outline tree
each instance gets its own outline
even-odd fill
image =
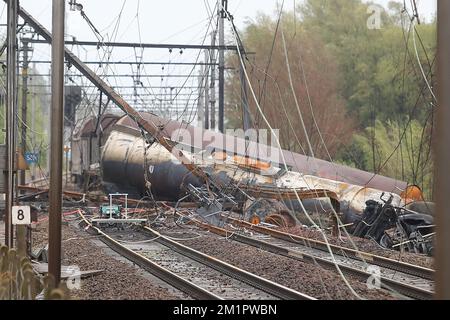
[[[407,114],[412,113],[412,118],[424,119],[432,98],[430,93],[422,90],[424,81],[416,56],[414,45],[415,40],[422,67],[428,77],[428,81],[433,85],[433,70],[432,65],[436,48],[436,31],[434,23],[417,26],[417,34],[413,29],[408,16],[402,12],[403,5],[392,1],[389,5],[389,11],[383,9],[381,17],[382,24],[380,29],[368,29],[367,20],[370,14],[369,4],[358,0],[338,0],[334,1],[320,0],[307,0],[300,8],[302,23],[307,31],[319,35],[332,51],[338,61],[340,76],[340,92],[347,101],[347,108],[358,116],[360,129],[373,125],[376,119],[387,120],[399,120],[403,123],[408,120]],[[420,108],[413,108],[419,102]],[[419,95],[420,101],[416,102]]]
[[[418,185],[425,191],[425,195],[432,199],[433,179],[433,163],[431,155],[431,144],[429,140],[430,135],[431,126],[425,126],[417,120],[413,120],[404,127],[400,126],[396,121],[388,121],[385,123],[377,119],[375,126],[366,128],[363,132],[354,135],[352,142],[341,154],[342,163],[352,166],[356,166],[364,170],[387,176],[396,177],[411,184]],[[372,157],[373,144],[375,147],[376,160],[374,164]],[[375,131],[375,139],[372,141],[373,131]]]
[[[46,126],[48,126],[49,118],[47,99],[48,90],[37,86],[46,84],[45,78],[38,76],[33,76],[33,82],[36,86],[32,88],[30,86],[27,98],[29,108],[28,106],[27,118],[29,119],[28,123],[27,144],[29,151],[39,152],[39,164],[42,165],[46,163],[47,159],[47,150],[50,137],[44,134]],[[0,144],[6,143],[6,90],[6,83],[0,91]],[[21,141],[20,133],[21,135],[21,122],[22,117],[21,112],[22,90],[21,85],[21,77],[19,77],[18,98],[17,96],[19,115],[18,120],[19,127],[17,140]],[[31,131],[31,120],[34,116],[35,126],[34,131]],[[33,110],[30,106],[34,103],[35,105],[35,113],[32,115]],[[30,74],[38,74],[38,71],[31,69]],[[34,136],[34,144],[31,143],[31,137]]]
[[[283,148],[294,151],[309,154],[305,135],[301,125],[300,117],[290,84],[286,57],[281,32],[285,34],[290,70],[292,75],[294,91],[299,103],[299,109],[304,119],[307,133],[317,157],[328,159],[327,151],[319,134],[319,130],[331,156],[335,155],[341,144],[346,144],[351,137],[354,123],[353,118],[345,112],[345,102],[338,93],[338,68],[333,57],[320,39],[311,36],[300,29],[296,29],[292,14],[285,14],[283,21],[276,34],[277,22],[266,15],[259,15],[255,22],[248,25],[242,36],[247,51],[257,52],[255,56],[250,56],[246,62],[251,84],[254,90],[262,110],[273,128],[280,129],[280,141]],[[235,72],[229,78],[227,83],[228,101],[228,126],[242,127],[242,115],[239,73]],[[249,107],[254,121],[254,126],[262,129],[267,127],[262,118],[254,100],[249,92]],[[239,61],[234,56],[229,58],[231,64],[239,71]]]
[[[432,138],[435,101],[433,90],[435,86],[436,23],[423,21],[419,26],[404,6],[406,2],[389,2],[387,9],[379,7],[381,22],[380,28],[368,28],[368,19],[373,15],[372,4],[358,0],[307,0],[296,7],[296,13],[284,13],[280,27],[286,36],[295,94],[299,98],[301,111],[305,118],[308,134],[318,157],[328,159],[313,119],[314,114],[332,157],[338,161],[359,168],[417,184],[432,193],[432,168],[430,142]],[[308,152],[287,75],[286,60],[280,35],[280,30],[276,31],[276,20],[267,16],[260,15],[256,22],[248,24],[242,34],[243,41],[249,51],[257,52],[255,56],[250,56],[247,65],[251,75],[251,81],[266,115],[273,126],[280,128],[283,147],[304,153]],[[241,126],[241,107],[238,78],[235,74],[229,78],[230,108],[231,112],[230,125]],[[250,106],[257,126],[264,127],[252,100]],[[307,87],[303,78],[304,70],[313,107],[309,108]],[[275,45],[272,53],[272,41],[275,35]],[[234,65],[238,65],[235,59],[230,58]]]

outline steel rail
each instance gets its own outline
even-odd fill
[[[63,190],[63,192],[62,192],[64,196],[76,198],[80,200],[86,199],[90,199],[94,201],[98,201],[98,198],[96,196],[92,196],[88,193],[83,193],[72,191]],[[20,190],[32,192],[38,192],[44,194],[48,192],[49,188],[26,185],[25,186],[21,185],[17,187]],[[128,203],[137,204],[145,204],[148,202],[129,198],[128,200],[127,198]],[[113,201],[120,203],[122,203],[126,200],[123,198],[118,198]],[[106,202],[110,200],[107,196],[103,196],[100,201],[104,201]]]
[[[88,227],[90,232],[100,236],[99,239],[114,251],[152,274],[167,283],[187,294],[199,300],[222,300],[222,298],[204,289],[166,269],[153,262],[147,258],[127,248],[109,236],[98,228],[93,226],[86,218],[83,213],[79,211],[82,221],[79,223],[84,227]]]
[[[358,277],[361,281],[367,281],[373,274],[360,269],[348,266],[338,262],[336,263],[332,261],[296,250],[269,243],[265,241],[244,236],[228,230],[208,224],[202,222],[198,220],[187,217],[177,212],[178,216],[190,219],[194,224],[204,229],[216,234],[239,242],[248,245],[279,255],[299,261],[311,263],[317,263],[325,267],[334,269],[337,265],[344,273]],[[433,292],[404,283],[381,276],[380,275],[381,287],[385,289],[399,293],[407,297],[423,300],[428,300],[433,298]]]
[[[331,244],[329,245],[334,255],[335,254],[358,260],[370,262],[370,264],[375,265],[414,276],[429,280],[434,280],[434,270],[427,268],[391,259],[373,254],[339,246]],[[327,252],[329,251],[326,243],[324,242],[291,234],[284,232],[256,225],[236,219],[228,217],[223,217],[230,223],[243,227],[286,241],[300,245],[306,245],[312,248]]]
[[[218,259],[188,247],[170,239],[150,228],[146,227],[142,227],[144,232],[155,237],[157,237],[155,241],[181,254],[202,264],[210,267],[233,278],[241,281],[251,286],[261,290],[279,298],[289,300],[317,300],[312,297],[289,288],[241,269]]]

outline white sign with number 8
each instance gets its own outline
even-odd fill
[[[15,225],[27,225],[31,224],[31,218],[30,207],[28,206],[13,206],[12,209],[12,224]]]

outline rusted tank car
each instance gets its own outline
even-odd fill
[[[101,157],[101,147],[105,144],[114,125],[120,118],[119,116],[111,114],[104,114],[99,120],[96,117],[92,117],[83,122],[77,131],[75,132],[71,141],[71,172],[72,176],[77,182],[82,183],[88,173],[93,165],[99,166]]]
[[[125,190],[141,197],[145,195],[145,190],[150,189],[152,193],[162,198],[173,199],[177,199],[181,191],[180,187],[183,182],[199,186],[198,179],[195,177],[165,149],[160,144],[153,144],[146,149],[145,144],[143,139],[122,131],[115,130],[111,134],[103,149],[102,156],[102,176],[108,188],[112,191],[120,191],[115,189]]]
[[[281,159],[285,159],[287,165],[292,171],[314,176],[318,177],[379,190],[391,193],[400,194],[407,188],[407,183],[402,181],[352,168],[322,160],[309,157],[296,153],[284,150],[280,152],[278,148],[271,147],[246,140],[241,138],[228,136],[221,133],[215,132],[192,126],[188,124],[170,120],[164,120],[157,116],[150,113],[142,113],[143,118],[153,123],[162,128],[161,133],[169,139],[175,139],[187,132],[191,138],[188,141],[184,135],[183,144],[191,146],[193,150],[221,150],[231,155],[247,156],[271,163],[276,166],[280,164]],[[114,130],[128,133],[137,137],[142,135],[134,120],[125,116],[116,123]],[[274,161],[274,159],[279,159],[279,161]]]
[[[125,191],[139,195],[145,194],[146,187],[151,186],[154,193],[162,197],[176,198],[180,191],[180,185],[185,179],[194,184],[198,182],[186,169],[157,144],[153,145],[145,151],[141,132],[135,122],[126,116],[119,117],[112,115],[105,115],[99,122],[94,118],[87,121],[76,136],[73,143],[72,152],[72,173],[78,177],[82,176],[93,164],[100,163],[104,183],[110,187],[117,186],[116,191]],[[212,132],[174,121],[164,120],[150,113],[142,113],[143,117],[161,127],[161,133],[170,140],[177,137],[181,129],[190,134],[190,140],[184,140],[182,144],[189,145],[194,153],[203,150],[220,150],[227,154],[253,157],[276,166],[280,164],[272,159],[284,159],[292,171],[304,174],[379,190],[392,193],[400,194],[408,185],[404,182],[355,169],[335,164],[287,151],[283,151],[282,156],[277,148],[270,148],[264,145],[246,141],[240,138],[227,136],[220,133]],[[252,154],[255,150],[263,150],[262,153]],[[144,162],[144,153],[147,154]]]

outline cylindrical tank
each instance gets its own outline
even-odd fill
[[[199,181],[171,154],[163,147],[157,143],[149,146],[145,152],[145,144],[143,139],[120,131],[113,131],[110,135],[108,140],[104,146],[102,154],[102,173],[104,182],[124,186],[135,189],[138,194],[144,195],[143,192],[150,186],[153,194],[162,198],[175,200],[179,197],[181,190],[181,185],[190,183],[196,186],[200,185]],[[143,160],[146,154],[146,161]]]

